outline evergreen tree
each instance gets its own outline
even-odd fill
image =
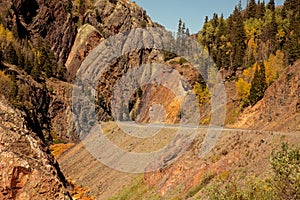
[[[299,12],[298,13],[300,12],[299,7],[300,7],[300,3],[299,0],[286,0],[287,4],[289,4],[289,8],[295,12]]]
[[[299,38],[295,33],[293,30],[288,37],[288,39],[285,45],[285,50],[288,64],[292,65],[296,60],[300,58],[300,49]]]
[[[293,64],[296,60],[300,58],[300,46],[299,42],[300,38],[300,1],[298,0],[286,0],[283,7],[282,12],[283,17],[288,18],[289,22],[289,28],[288,26],[286,41],[283,48],[284,48],[286,55],[288,64]]]
[[[16,54],[18,58],[18,66],[24,68],[24,56],[23,52],[19,49],[17,49]]]
[[[219,20],[218,26],[216,32],[216,42],[217,46],[221,46],[222,39],[223,38],[221,37],[226,35],[226,24],[224,19],[223,14],[222,14]]]
[[[275,10],[275,1],[273,0],[269,0],[271,1],[267,4],[267,8],[271,10],[273,13]]]
[[[182,19],[179,19],[178,26],[176,41],[176,53],[178,54],[182,54],[182,50],[183,36],[183,23]]]
[[[204,24],[208,23],[208,16],[205,16],[205,20]]]
[[[66,80],[66,73],[67,75],[66,67],[62,65],[58,65],[57,68],[56,77],[61,80]]]
[[[182,26],[183,24],[182,19],[179,19],[178,27],[177,34],[177,39],[182,37]]]
[[[252,18],[256,16],[257,5],[256,4],[255,0],[250,0],[248,4],[247,3],[246,12],[246,18]]]
[[[262,2],[258,1],[256,14],[256,18],[262,19],[265,15],[266,9],[265,10],[265,5],[264,1]]]
[[[230,31],[230,38],[232,45],[233,56],[232,59],[232,66],[234,71],[236,71],[239,66],[240,68],[243,64],[243,59],[245,54],[246,46],[245,41],[246,37],[244,28],[244,24],[241,12],[239,11],[238,7],[235,7],[235,9],[233,15],[231,15],[231,21],[232,25],[230,25],[231,30]]]
[[[182,20],[183,19],[179,19],[177,34],[176,43],[177,48],[175,49],[179,50],[178,54],[183,55],[183,54],[186,50],[186,46],[188,45],[187,35],[189,35],[190,34],[188,29],[185,24]]]
[[[48,58],[44,63],[43,68],[46,74],[46,77],[50,78],[52,75],[53,77],[53,73],[51,63]]]
[[[19,89],[16,81],[16,76],[14,73],[12,76],[12,82],[13,80],[11,95],[13,98],[16,98],[18,94]]]
[[[213,28],[217,28],[219,20],[218,19],[218,14],[214,13],[213,16],[212,22]]]
[[[183,22],[181,30],[181,37],[184,38],[186,37],[186,27],[184,22]]]
[[[207,17],[206,15],[205,20],[202,30],[200,31],[201,39],[200,43],[204,46],[206,46],[207,48],[208,44],[207,40],[206,37],[207,39],[207,35],[208,19],[208,15]]]
[[[27,56],[29,55],[25,56],[24,61],[24,70],[29,74],[31,74],[32,66],[32,64],[29,60],[29,56]]]
[[[238,7],[237,5],[237,9],[240,13],[242,10],[242,4],[241,0],[239,0]]]
[[[186,35],[188,38],[190,36],[190,32],[188,27],[186,30],[185,36]]]
[[[273,12],[272,13],[272,20],[270,24],[269,25],[269,30],[270,34],[269,38],[270,42],[270,53],[276,54],[275,53],[278,46],[276,39],[277,32],[278,28],[278,24],[277,24],[275,15],[275,11]]]
[[[227,28],[226,23],[223,15],[223,13],[219,19],[219,21],[218,26],[216,32],[216,46],[217,46],[215,54],[215,62],[216,64],[219,68],[224,67],[228,67],[230,62],[229,58],[226,54],[227,50],[228,52],[227,45],[227,36],[226,38],[227,32]]]
[[[261,62],[260,65],[257,66],[255,71],[253,81],[252,79],[251,85],[249,97],[249,101],[252,106],[256,104],[257,102],[263,98],[264,94],[265,91],[267,87],[265,75],[265,68],[263,62]]]

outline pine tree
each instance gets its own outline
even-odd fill
[[[67,75],[66,67],[62,65],[58,65],[57,68],[56,77],[61,80],[66,80],[66,73]]]
[[[17,49],[16,54],[18,58],[18,66],[24,68],[24,56],[23,52],[19,49]]]
[[[257,6],[255,0],[250,0],[249,3],[248,5],[247,3],[246,12],[246,18],[252,18],[256,16],[256,14]]]
[[[208,16],[205,16],[205,20],[204,24],[208,23]]]
[[[201,41],[200,42],[203,46],[207,47],[208,45],[206,37],[207,35],[208,20],[208,16],[205,17],[205,22],[204,22],[202,30],[200,32]]]
[[[185,37],[186,27],[184,22],[183,21],[181,33],[182,37]]]
[[[52,66],[50,61],[49,60],[48,58],[44,63],[43,68],[44,72],[45,70],[46,76],[46,77],[51,78],[49,77],[53,76]]]
[[[263,62],[262,62],[258,65],[257,66],[254,75],[254,77],[251,83],[251,85],[249,97],[249,101],[252,106],[256,104],[257,102],[263,98],[265,90],[267,89],[267,87],[265,75],[265,68]]]
[[[213,28],[216,28],[218,25],[219,20],[218,19],[218,15],[219,14],[215,13],[214,12],[212,22]]]
[[[242,10],[242,4],[241,0],[239,0],[238,7],[237,5],[237,9],[240,13]]]
[[[12,79],[13,82],[12,87],[11,96],[14,98],[16,98],[18,94],[19,89],[16,81],[16,77],[15,74],[13,74]]]
[[[190,32],[188,27],[186,30],[185,36],[186,35],[188,38],[190,36]]]
[[[286,17],[291,18],[292,16],[296,19],[298,18],[299,20],[300,10],[300,1],[298,0],[285,0],[282,11],[283,17]],[[288,15],[290,16],[285,16]],[[297,16],[299,17],[296,17]]]
[[[32,64],[29,60],[29,56],[25,56],[24,61],[24,70],[29,74],[31,74],[32,66]]]
[[[178,52],[177,53],[181,55],[183,55],[186,50],[186,46],[189,45],[189,40],[188,42],[187,37],[190,34],[188,29],[185,24],[182,20],[183,19],[179,19],[177,34],[176,41],[176,48]]]
[[[288,29],[287,34],[286,41],[283,48],[284,48],[286,55],[288,64],[293,64],[296,60],[300,58],[300,46],[299,42],[300,38],[300,1],[298,0],[286,0],[283,7],[282,12],[282,16],[288,19],[290,23]]]
[[[273,13],[275,10],[275,1],[273,0],[269,0],[271,1],[267,4],[267,8],[271,10]]]
[[[232,24],[230,26],[231,30],[230,31],[230,38],[232,45],[233,56],[232,59],[232,66],[234,71],[236,71],[239,66],[240,68],[243,64],[243,59],[245,54],[246,46],[245,41],[246,37],[244,28],[244,24],[241,12],[239,11],[238,7],[235,7],[235,9],[233,15],[231,15],[231,22]]]
[[[178,27],[177,34],[177,39],[182,37],[182,26],[183,24],[182,19],[179,19]]]
[[[226,23],[223,15],[223,13],[219,19],[218,26],[216,32],[216,47],[217,45],[215,56],[216,57],[215,60],[216,64],[219,68],[224,67],[228,67],[229,65],[229,58],[226,54],[227,50],[227,39],[226,41],[227,29]]]
[[[265,15],[266,9],[265,10],[265,5],[264,1],[262,2],[258,1],[256,14],[256,18],[262,19]]]
[[[295,33],[294,31],[293,31],[289,34],[288,39],[285,45],[285,48],[288,64],[291,65],[298,59],[300,58],[300,49],[299,38]]]
[[[275,15],[275,11],[273,12],[272,13],[272,20],[270,24],[269,25],[270,38],[269,36],[270,44],[270,53],[275,54],[276,51],[278,46],[276,39],[276,37],[278,29],[278,25],[276,21]]]

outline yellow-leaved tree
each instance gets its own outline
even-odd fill
[[[204,105],[203,104],[209,101],[210,95],[209,90],[207,86],[205,87],[203,87],[200,83],[196,82],[196,84],[194,86],[194,90],[196,97],[198,101],[198,104],[200,107]]]
[[[250,90],[251,84],[247,82],[242,78],[239,78],[235,85],[236,85],[237,91],[240,98],[241,98],[242,104],[241,106],[245,106],[249,105],[249,102],[248,97],[250,93]]]
[[[242,75],[235,84],[237,91],[238,97],[240,98],[241,102],[241,107],[245,107],[249,105],[249,98],[248,98],[250,94],[251,83],[254,77],[255,70],[260,67],[259,66],[257,62],[250,67],[244,70]]]
[[[278,77],[281,72],[285,69],[284,54],[284,53],[279,50],[277,50],[276,53],[276,55],[271,54],[266,62],[265,60],[264,62],[265,68],[266,82],[268,86],[274,82]]]

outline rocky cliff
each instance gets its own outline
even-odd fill
[[[0,101],[0,155],[1,159],[0,166],[0,199],[18,199],[23,200],[28,199],[71,199],[66,189],[65,180],[58,167],[58,165],[54,159],[49,153],[48,149],[38,135],[27,128],[27,123],[23,116],[26,114],[10,107],[6,99],[1,96]]]
[[[85,24],[79,28],[78,33],[70,54],[66,63],[67,68],[70,73],[71,78],[75,77],[76,73],[82,62],[87,56],[90,51],[99,44],[103,40],[118,33],[124,32],[136,28],[143,27],[147,27],[154,26],[154,24],[143,9],[136,4],[126,0],[113,1],[105,0],[99,0],[94,2],[91,6],[94,9],[88,9],[85,13],[84,18],[82,24]]]
[[[2,23],[10,30],[14,30],[15,34],[22,38],[26,38],[33,42],[34,46],[49,44],[51,49],[55,54],[59,62],[63,64],[66,61],[75,38],[77,29],[75,24],[76,18],[71,14],[72,8],[72,3],[67,0],[59,1],[45,0],[5,0],[0,2],[0,7]]]
[[[66,105],[68,102],[65,98],[66,91],[62,91],[59,82],[65,88],[69,88],[67,83],[63,84],[57,80],[46,80],[43,75],[34,79],[23,70],[23,65],[17,66],[6,63],[2,66],[3,61],[1,56],[1,65],[0,80],[1,84],[0,113],[0,199],[71,199],[67,189],[66,188],[67,182],[60,170],[58,164],[50,153],[48,146],[52,141],[56,133],[62,135],[62,139],[66,139],[68,127],[62,130],[62,126],[67,120],[60,122],[57,118],[61,119],[69,116],[65,115],[59,118],[58,113],[68,112],[67,108],[60,104]],[[66,61],[76,35],[76,26],[70,9],[72,6],[69,1],[4,0],[0,2],[1,26],[6,28],[6,32],[13,33],[8,43],[2,36],[1,45],[19,47],[20,52],[26,51],[30,51],[34,52],[33,48],[40,49],[44,48],[41,45],[49,46],[49,51],[54,52],[56,62],[62,64]],[[23,56],[14,54],[11,52],[6,52],[8,58],[17,58],[12,60],[15,64],[24,62],[17,61]],[[26,57],[32,59],[29,61],[33,64],[38,56],[36,50],[36,58]],[[8,49],[2,48],[0,54],[1,54]]]
[[[119,33],[123,33],[136,28],[153,27],[161,27],[159,24],[153,23],[144,10],[132,2],[120,0],[121,1],[96,1],[93,5],[93,9],[88,9],[83,20],[84,25],[80,27],[73,46],[66,63],[67,68],[70,73],[71,80],[75,79],[78,70],[82,63],[92,50],[105,40]],[[169,77],[172,77],[171,73],[173,73],[172,69],[175,69],[192,85],[199,80],[199,73],[186,63],[181,63],[177,60],[166,62],[164,51],[153,48],[146,49],[138,49],[120,56],[112,60],[103,72],[98,84],[97,104],[98,118],[101,121],[113,120],[111,102],[113,98],[113,92],[114,88],[120,79],[129,71],[133,69],[137,69],[144,64],[155,63],[161,64],[172,68]],[[136,95],[132,96],[131,107],[129,111],[132,119],[143,122],[149,122],[149,115],[148,111],[153,103],[162,103],[165,107],[170,103],[173,107],[167,108],[168,122],[173,122],[178,121],[179,109],[179,103],[174,96],[173,92],[164,90],[156,89],[157,86],[151,85],[145,86],[141,85],[139,89],[130,86],[129,90],[133,90],[141,89],[144,95],[146,91],[153,91],[146,97],[142,95],[138,98]],[[121,41],[118,48],[122,48],[128,45],[136,45],[131,40],[141,36],[138,31],[130,34],[130,38],[125,41]],[[173,90],[182,91],[182,86],[174,81]],[[167,101],[163,102],[156,101],[167,92],[171,93],[165,96]],[[101,64],[101,60],[99,60],[98,68],[102,70],[105,66]],[[149,76],[155,77],[155,72],[149,72]],[[136,80],[131,79],[126,81],[132,83]],[[152,38],[161,36],[153,34]],[[139,41],[142,43],[149,43],[149,41]],[[103,48],[97,52],[100,53],[105,50]],[[129,116],[125,116],[128,117],[121,120],[129,120]],[[93,57],[94,60],[99,58]],[[151,100],[146,101],[146,98]],[[171,83],[173,80],[169,79]]]

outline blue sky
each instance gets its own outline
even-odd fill
[[[223,13],[225,17],[229,16],[232,12],[236,4],[238,4],[239,0],[132,0],[142,7],[146,10],[148,15],[152,18],[152,20],[159,23],[167,28],[168,30],[175,31],[177,30],[178,21],[180,17],[184,21],[192,34],[199,31],[202,27],[206,15],[211,18],[214,12],[219,14]],[[282,5],[285,0],[275,0],[276,5]],[[242,0],[243,9],[245,7],[247,0]],[[265,0],[265,2],[269,2],[269,0]]]

